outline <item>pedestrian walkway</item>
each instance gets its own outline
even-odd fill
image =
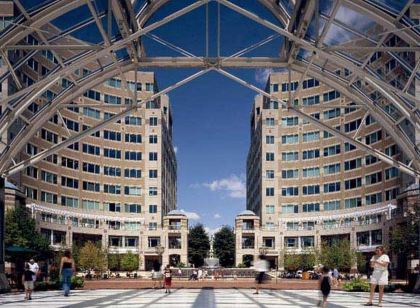
[[[103,289],[99,290],[76,290],[68,297],[62,296],[62,292],[56,291],[39,292],[34,294],[32,301],[23,301],[23,294],[6,294],[0,295],[0,307],[39,307],[43,308],[64,307],[78,308],[87,307],[170,307],[178,308],[191,307],[208,308],[206,307],[229,308],[235,307],[246,308],[256,307],[260,308],[279,307],[315,307],[318,301],[318,292],[313,290],[304,290],[300,291],[294,290],[263,290],[259,295],[254,295],[252,289],[181,289],[173,290],[171,294],[165,294],[164,290],[110,290]],[[332,292],[329,308],[361,307],[367,298],[367,293],[349,293],[341,291]],[[420,296],[409,294],[402,294],[394,293],[385,295],[383,307],[401,308],[420,307]]]

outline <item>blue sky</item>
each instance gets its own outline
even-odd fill
[[[233,225],[235,215],[246,208],[245,189],[246,159],[249,143],[250,132],[249,119],[255,93],[215,72],[211,72],[175,90],[169,94],[174,116],[174,144],[177,149],[178,171],[178,208],[190,213],[190,224],[201,222],[212,231],[222,225]],[[266,29],[226,8],[221,7],[221,56],[228,56],[273,34],[271,30]],[[152,32],[162,38],[187,50],[195,55],[202,56],[205,52],[205,7],[196,10]],[[159,85],[161,89],[197,71],[196,70],[174,69],[154,70]],[[232,70],[231,72],[264,89],[267,74],[266,70]],[[215,56],[217,52],[216,45],[216,33],[217,5],[213,3],[210,7],[210,55]],[[145,41],[147,54],[162,56],[178,56],[180,55],[148,38]],[[246,56],[272,56],[278,53],[281,46],[281,38],[271,42]],[[275,22],[267,11],[254,1],[235,1],[238,3]],[[159,19],[180,8],[191,1],[181,1],[164,7],[154,19]]]

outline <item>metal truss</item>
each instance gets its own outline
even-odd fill
[[[420,134],[420,120],[418,107],[420,100],[406,91],[417,76],[420,61],[411,70],[409,80],[402,90],[397,88],[367,69],[367,60],[359,64],[340,52],[353,50],[351,46],[324,46],[323,41],[330,26],[340,22],[334,19],[339,7],[343,5],[368,16],[387,31],[374,46],[361,47],[370,55],[378,51],[387,52],[394,56],[403,51],[420,52],[418,33],[400,21],[413,0],[409,2],[400,14],[395,17],[366,1],[356,0],[338,0],[329,17],[320,15],[318,1],[308,1],[304,7],[298,5],[291,15],[275,0],[257,0],[274,15],[281,25],[275,24],[227,0],[199,0],[153,23],[147,23],[161,7],[170,0],[149,0],[136,14],[130,1],[109,0],[109,13],[97,12],[93,0],[57,0],[40,7],[35,12],[27,13],[18,0],[16,4],[24,16],[0,36],[0,51],[9,70],[0,78],[1,82],[10,76],[16,85],[16,92],[0,100],[1,105],[8,105],[0,119],[0,134],[4,133],[18,119],[23,120],[23,127],[17,136],[8,144],[0,156],[0,172],[4,177],[13,174],[34,163],[122,118],[139,107],[143,102],[130,105],[113,117],[48,149],[28,159],[15,163],[15,159],[36,132],[55,114],[89,89],[94,87],[119,74],[127,91],[124,72],[145,68],[200,68],[199,72],[150,97],[152,100],[209,71],[214,70],[272,100],[279,101],[276,97],[246,82],[225,70],[231,68],[285,68],[303,74],[293,97],[297,97],[305,76],[311,76],[337,90],[357,104],[356,108],[363,108],[374,117],[399,146],[410,162],[409,164],[395,160],[374,148],[355,139],[358,132],[352,136],[343,133],[303,112],[300,107],[284,105],[292,112],[330,133],[414,177],[420,178],[420,154],[418,148],[406,135],[399,125],[405,118],[412,124],[416,132]],[[272,30],[275,34],[228,57],[219,55],[220,45],[218,41],[218,57],[197,56],[152,34],[153,30],[210,2],[214,2],[238,13]],[[57,56],[58,66],[41,79],[28,87],[23,87],[16,71],[38,51],[44,49],[51,50]],[[45,36],[42,29],[55,19],[84,5],[93,16],[52,37]],[[55,41],[88,24],[96,24],[103,40],[102,44],[76,44],[58,45]],[[35,99],[57,82],[61,78],[68,78],[72,84],[60,92],[30,119],[23,118],[22,113]],[[357,80],[362,80],[382,94],[403,116],[397,120],[393,119],[369,97],[353,84]],[[287,48],[279,49],[279,57],[243,57],[247,53],[279,36],[284,37],[288,42]],[[147,55],[141,40],[145,35],[181,54],[181,57],[156,57]],[[304,38],[313,17],[319,23],[320,18],[326,19],[324,30],[313,42]],[[351,70],[350,80],[341,78],[319,65],[319,61]],[[110,29],[104,29],[101,18],[111,19],[111,13],[117,22],[120,36],[112,38]],[[73,72],[93,63],[99,63],[99,67],[80,80],[73,79]],[[409,46],[393,47],[382,45],[391,32],[405,41]],[[7,53],[12,50],[27,50],[25,58],[13,64],[8,61]],[[26,45],[21,42],[34,31],[41,39],[40,45]],[[78,53],[72,59],[60,59],[59,50],[71,50]],[[309,60],[298,59],[296,55],[300,48],[312,53]],[[117,50],[127,49],[128,59],[118,59]],[[136,103],[138,94],[134,90],[130,95]],[[104,104],[90,104],[101,108]]]

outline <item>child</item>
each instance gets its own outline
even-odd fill
[[[34,288],[34,284],[33,277],[34,273],[30,270],[29,264],[26,263],[25,265],[25,269],[24,274],[22,278],[25,289],[25,300],[32,300],[31,295],[32,295],[32,291]]]
[[[165,293],[171,293],[170,288],[171,287],[172,273],[169,265],[168,264],[165,268],[164,273],[164,281],[165,289],[166,287]]]
[[[322,292],[323,298],[322,303],[321,300],[319,306],[322,306],[323,308],[327,307],[327,300],[331,290],[331,277],[329,274],[329,268],[325,266],[322,269],[322,273],[320,278],[319,281],[319,288]]]

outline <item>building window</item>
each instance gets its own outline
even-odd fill
[[[352,160],[346,161],[344,163],[345,167],[345,171],[356,169],[361,167],[362,163],[362,162],[361,158],[357,158]]]
[[[366,185],[369,185],[378,183],[382,181],[382,171],[379,172],[367,175],[365,178],[366,182]]]
[[[78,208],[79,206],[79,199],[70,197],[62,196],[61,197],[61,205],[64,206],[75,208]]]
[[[158,136],[156,135],[149,135],[149,143],[152,144],[157,144],[158,142]]]
[[[44,202],[53,204],[57,204],[57,195],[55,194],[43,191],[41,191],[41,201]]]
[[[270,187],[266,188],[266,196],[274,196],[274,189],[273,187]]]
[[[138,126],[142,125],[142,119],[139,117],[130,116],[126,116],[125,119],[125,124],[127,125],[131,125]]]
[[[121,176],[121,168],[117,167],[104,166],[104,175],[109,176],[117,176],[117,177]]]
[[[365,162],[366,166],[377,163],[378,162],[379,162],[378,158],[372,155],[367,155],[365,158]]]
[[[274,214],[275,212],[275,206],[273,205],[266,205],[266,214]]]
[[[121,159],[121,150],[111,149],[113,148],[104,148],[104,156],[109,158],[116,159]]]
[[[399,194],[399,188],[392,188],[394,189],[387,190],[385,191],[386,201],[388,201],[396,199]]]
[[[291,135],[283,135],[282,138],[282,144],[295,144],[299,142],[299,136],[298,134],[295,134]]]
[[[265,120],[265,124],[268,126],[275,126],[275,119],[273,118],[266,118]]]
[[[141,178],[141,169],[125,169],[124,172],[124,177],[131,178]]]
[[[99,203],[98,201],[88,200],[82,200],[82,203],[83,209],[88,210],[99,210]]]
[[[125,153],[125,160],[130,160],[137,161],[142,160],[142,154],[141,152],[127,151]]]
[[[303,212],[319,212],[320,210],[320,208],[319,203],[309,203],[307,204],[303,204]]]
[[[294,126],[298,125],[298,117],[285,117],[283,118],[282,119],[282,127],[287,127]]]
[[[105,193],[114,194],[121,194],[121,187],[120,185],[104,184],[104,191]]]
[[[94,118],[95,119],[99,119],[101,118],[100,113],[100,111],[96,109],[89,107],[83,107],[83,114],[88,117]]]
[[[367,145],[373,144],[381,140],[382,138],[382,131],[380,130],[375,132],[371,134],[370,134],[365,137],[365,141]]]
[[[73,188],[74,189],[78,189],[79,187],[79,180],[77,179],[67,177],[63,176],[61,176],[61,185],[65,187]]]
[[[379,193],[375,193],[370,195],[366,195],[366,205],[370,205],[375,204],[382,202],[382,194],[380,191]]]
[[[319,149],[315,149],[313,150],[309,150],[303,151],[303,160],[319,158],[320,157],[320,153]]]
[[[333,183],[328,183],[324,184],[324,193],[328,193],[340,191],[340,182],[335,182]]]
[[[148,247],[151,248],[155,247],[160,245],[160,237],[148,237]],[[155,228],[154,230],[156,230]],[[157,226],[156,227],[157,229]]]
[[[283,187],[282,190],[282,196],[297,196],[299,194],[298,191],[299,190],[298,187]]]
[[[308,168],[304,168],[303,171],[303,177],[315,177],[320,175],[320,171],[319,167],[312,167]]]
[[[156,117],[150,117],[149,120],[149,125],[152,126],[157,126],[158,124],[158,118]]]
[[[282,152],[282,161],[297,161],[299,158],[298,152]]]
[[[125,195],[140,196],[141,194],[141,187],[133,186],[126,186],[125,185],[124,190]]]
[[[328,201],[324,202],[324,211],[330,211],[339,210],[340,208],[340,202],[339,200],[335,200],[333,201]]]
[[[282,205],[281,209],[281,213],[283,214],[294,213],[298,213],[299,208],[298,205],[289,204],[287,205]]]
[[[340,163],[337,163],[333,164],[324,166],[324,174],[332,174],[340,172]]]
[[[51,143],[57,144],[58,142],[58,135],[45,129],[41,129],[41,138]]]
[[[353,178],[355,179],[350,179],[345,181],[345,189],[348,190],[360,187],[362,185],[362,181],[361,178]]]
[[[275,157],[273,152],[267,152],[266,155],[266,161],[274,161],[274,159]]]
[[[82,151],[87,154],[99,156],[100,154],[100,147],[88,144],[83,143],[82,147]]]
[[[89,90],[83,94],[83,96],[93,100],[100,101],[100,92],[93,90]]]
[[[158,170],[154,169],[150,170],[149,171],[149,178],[157,178],[158,176]]]
[[[398,177],[399,173],[399,171],[396,167],[392,167],[385,170],[385,179],[387,180]]]
[[[301,246],[303,249],[307,248],[314,247],[314,237],[312,236],[305,236],[301,237]]]
[[[360,197],[356,197],[356,198],[345,199],[345,208],[351,208],[358,207],[362,206],[361,198]]]
[[[285,237],[284,239],[285,247],[288,248],[297,248],[298,246],[298,238],[296,237]]]
[[[361,123],[361,118],[357,119],[348,123],[345,123],[344,126],[344,131],[347,133],[358,129]]]
[[[100,190],[100,184],[98,183],[93,182],[83,181],[83,190],[91,191],[95,192],[99,192]]]
[[[320,132],[318,131],[313,131],[315,132],[311,132],[303,133],[303,142],[309,142],[318,141],[320,138]]]
[[[340,153],[340,145],[335,145],[325,148],[324,149],[324,157],[326,157],[336,155]]]
[[[349,152],[355,150],[356,150],[356,146],[354,146],[354,145],[347,142],[344,143],[345,148],[345,152]]]
[[[53,173],[46,171],[42,170],[41,173],[41,180],[45,182],[53,184],[57,184],[57,175]]]
[[[266,178],[269,179],[274,179],[275,174],[274,170],[266,170]]]
[[[91,163],[84,162],[83,165],[83,171],[86,172],[97,174],[101,173],[100,172],[100,165]]]
[[[121,134],[122,133],[113,131],[105,130],[103,132],[104,139],[115,141],[121,141]]]
[[[36,179],[38,178],[38,170],[37,168],[32,166],[28,166],[26,169],[26,175],[30,177],[32,177]]]
[[[266,138],[266,144],[274,144],[275,142],[275,137],[271,135],[267,135]]]
[[[126,133],[125,136],[125,142],[128,143],[140,143],[142,142],[142,138],[141,134],[132,134]]]
[[[298,169],[294,169],[292,170],[282,170],[282,178],[298,178],[299,176],[299,171]]]
[[[336,99],[340,97],[340,93],[338,91],[332,90],[334,91],[327,92],[323,94],[323,101],[326,102]]]
[[[158,159],[158,153],[156,152],[149,152],[149,161],[157,161]]]
[[[341,113],[340,108],[333,108],[335,109],[330,109],[326,111],[324,111],[323,115],[326,120],[334,118],[339,117]]]
[[[121,212],[121,207],[120,203],[111,203],[105,202],[104,205],[104,209],[105,211],[116,212]]]
[[[157,213],[157,207],[158,209],[157,205],[149,205],[149,213]]]
[[[303,186],[303,195],[308,195],[319,194],[320,192],[320,190],[319,185],[309,185],[307,186]]]
[[[125,212],[130,213],[141,213],[141,205],[139,204],[125,204]]]
[[[149,196],[157,196],[158,194],[158,188],[156,187],[149,187]]]

